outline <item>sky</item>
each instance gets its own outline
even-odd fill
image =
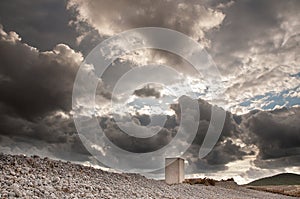
[[[233,177],[240,184],[262,177],[284,172],[300,173],[300,28],[300,1],[296,0],[171,0],[151,1],[130,0],[116,1],[94,0],[47,0],[43,1],[33,0],[0,1],[0,152],[12,154],[32,154],[87,164],[105,166],[95,160],[79,138],[73,119],[72,94],[75,78],[81,64],[91,51],[101,42],[126,30],[143,27],[161,27],[178,31],[188,36],[200,44],[212,58],[220,73],[219,85],[212,83],[210,75],[205,78],[196,76],[189,62],[175,54],[157,49],[138,50],[118,58],[105,72],[98,85],[96,93],[96,110],[92,117],[97,119],[106,136],[115,144],[123,149],[141,154],[158,149],[169,143],[175,136],[180,124],[181,112],[179,101],[192,96],[196,98],[201,113],[197,121],[199,125],[196,136],[191,145],[183,155],[187,163],[186,172],[192,176],[206,176],[220,179]],[[127,95],[114,94],[113,90],[120,78],[129,71],[152,63],[166,65],[184,75],[165,85],[154,83],[140,86]],[[211,121],[212,107],[219,107],[226,111],[225,123],[219,139],[212,151],[205,157],[200,159],[197,155]],[[135,135],[139,135],[141,131],[146,132],[147,124],[150,130],[156,130],[163,117],[165,122],[157,135],[146,139],[133,138],[121,132],[112,113],[121,120],[122,125]],[[159,83],[170,77],[166,71],[151,70],[148,75],[153,75]],[[135,86],[128,80],[124,85],[130,87]],[[137,75],[130,79],[137,81],[141,77]],[[105,149],[100,146],[101,153],[105,154]],[[181,139],[183,146],[187,142]],[[111,102],[116,103],[112,109]]]

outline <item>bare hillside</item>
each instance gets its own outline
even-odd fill
[[[238,186],[213,186],[182,184],[169,186],[162,181],[152,180],[136,174],[119,174],[107,172],[97,169],[67,162],[57,161],[45,158],[6,155],[0,154],[0,198],[13,198],[17,197],[24,198],[182,198],[206,198],[248,198],[277,199],[292,198],[292,197],[257,191]]]

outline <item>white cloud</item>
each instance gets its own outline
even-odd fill
[[[296,18],[299,18],[299,2],[295,1],[289,1],[289,3],[284,3],[279,1],[273,2],[271,6],[264,1],[253,1],[249,2],[236,2],[230,8],[225,10],[226,17],[219,31],[214,33],[211,37],[212,43],[212,49],[209,51],[214,54],[214,60],[227,80],[226,85],[227,90],[224,94],[225,99],[229,105],[231,111],[235,113],[246,113],[254,107],[242,107],[238,105],[248,99],[271,92],[275,94],[279,94],[285,90],[289,90],[297,87],[300,83],[299,77],[290,75],[299,73],[300,69],[299,61],[300,57],[299,29],[300,23]],[[250,105],[260,109],[261,105],[259,101],[257,104],[253,103]]]
[[[220,10],[214,10],[204,6],[202,2],[179,0],[173,1],[163,0],[155,3],[149,0],[143,1],[114,1],[82,0],[70,0],[68,3],[68,9],[74,8],[78,11],[77,20],[86,22],[96,29],[97,29],[100,35],[105,35],[110,36],[128,29],[147,26],[154,27],[163,27],[177,30],[187,34],[197,40],[199,39],[209,45],[209,40],[205,38],[205,33],[213,28],[218,27],[222,22],[225,16]]]

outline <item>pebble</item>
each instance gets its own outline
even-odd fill
[[[240,186],[233,189],[216,186],[208,186],[181,184],[169,186],[162,181],[151,180],[137,174],[120,174],[112,173],[93,168],[61,161],[56,161],[49,158],[41,158],[37,156],[32,157],[28,157],[21,155],[6,155],[0,153],[0,166],[1,170],[0,179],[0,198],[15,198],[15,197],[32,199],[45,198],[61,199],[62,198],[104,198],[108,199],[115,198],[148,198],[169,198],[173,199],[216,198],[223,199],[232,198],[249,199],[253,198],[262,199],[293,199],[293,197],[251,190]]]
[[[8,195],[10,197],[15,197],[15,193],[13,192],[9,192]]]
[[[12,188],[14,192],[17,197],[21,197],[22,196],[22,192],[20,191],[19,186],[18,184],[14,184],[13,183]]]
[[[60,178],[57,176],[53,178],[52,181],[54,183],[56,183],[60,181]]]

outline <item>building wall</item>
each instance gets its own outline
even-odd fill
[[[166,158],[165,163],[166,164],[165,171],[165,180],[167,184],[175,184],[182,183],[184,180],[184,160],[180,158]]]

